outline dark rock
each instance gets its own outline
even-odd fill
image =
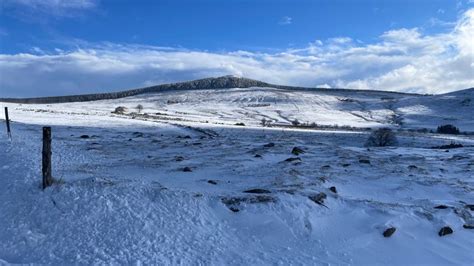
[[[262,155],[258,154],[257,154],[253,157],[258,158],[262,158]]]
[[[213,180],[208,180],[207,182],[210,184],[217,185],[217,181]]]
[[[474,224],[465,224],[464,223],[463,228],[468,229],[474,229]]]
[[[275,144],[271,142],[262,146],[266,148],[274,147],[275,145]]]
[[[370,160],[366,159],[360,159],[359,162],[362,163],[367,164],[371,164]]]
[[[329,189],[331,192],[336,193],[337,193],[337,190],[335,186],[331,186]]]
[[[185,167],[181,170],[184,172],[192,172],[192,169],[189,167]]]
[[[342,164],[343,167],[347,167],[351,165],[352,164],[346,163]]]
[[[245,124],[241,122],[237,123],[236,123],[233,125],[240,126],[245,126]]]
[[[433,207],[436,209],[445,209],[450,208],[448,206],[444,205],[440,205]]]
[[[240,210],[238,208],[234,207],[229,207],[229,209],[233,212],[239,212]]]
[[[135,137],[143,137],[144,136],[143,133],[139,132],[134,132],[133,135]]]
[[[201,145],[203,143],[197,142],[195,143],[191,144],[193,145]]]
[[[175,156],[175,160],[178,161],[183,161],[184,159],[184,157],[182,156]]]
[[[415,165],[410,165],[409,164],[408,169],[413,170],[419,168]]]
[[[301,158],[297,157],[292,157],[288,158],[284,161],[288,162],[292,162],[297,161],[301,162],[302,161]]]
[[[257,188],[258,189],[252,189],[244,191],[242,192],[246,193],[261,194],[267,194],[272,192],[270,191],[265,189],[261,189]]]
[[[474,204],[466,204],[465,207],[471,209],[469,210],[474,211]]]
[[[297,155],[305,153],[305,152],[302,148],[296,147],[294,147],[291,152],[292,154]]]
[[[454,233],[453,232],[453,230],[448,226],[444,226],[446,227],[441,228],[438,234],[440,237],[443,236],[450,234]]]
[[[81,135],[80,138],[83,139],[87,139],[91,137],[88,135]]]
[[[276,199],[273,197],[266,195],[258,195],[255,197],[251,198],[246,202],[251,203],[263,203],[276,202]]]
[[[395,227],[389,227],[391,228],[387,228],[383,233],[383,236],[387,238],[391,236],[395,233],[396,229]]]
[[[260,203],[265,203],[276,202],[275,198],[268,195],[255,195],[257,196],[247,197],[227,197],[221,198],[222,202],[229,207],[234,207],[239,205],[242,203],[247,203],[251,204]]]
[[[325,165],[320,168],[323,170],[327,170],[331,168],[331,166],[329,165]]]
[[[327,197],[327,195],[325,193],[321,192],[315,195],[308,196],[309,199],[318,204],[326,207],[328,206],[324,205],[324,201]]]

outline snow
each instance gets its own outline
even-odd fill
[[[337,131],[299,130],[287,128],[264,128],[259,125],[262,116],[283,123],[293,120],[364,127],[389,125],[398,128],[436,127],[449,116],[463,130],[473,130],[472,110],[459,103],[467,94],[436,96],[398,96],[389,109],[380,95],[351,94],[347,92],[321,93],[286,91],[269,88],[170,92],[95,102],[42,105],[9,104],[13,138],[11,142],[0,133],[0,181],[0,264],[181,264],[240,265],[245,264],[404,265],[465,265],[474,261],[474,230],[464,229],[463,224],[474,224],[473,213],[465,204],[474,204],[474,139],[472,135],[459,136],[398,132],[399,147],[366,149],[363,145],[369,133],[362,131]],[[41,128],[49,124],[53,131],[53,176],[62,182],[43,191],[40,187],[41,175]],[[159,117],[143,119],[109,113],[118,105],[132,109],[139,103],[145,107],[143,112],[167,114],[172,119]],[[254,188],[270,190],[266,202],[254,202],[257,195],[242,192]],[[286,162],[295,146],[305,149],[300,162]],[[461,143],[466,147],[447,151],[429,148],[452,142]],[[312,201],[307,197],[322,192],[326,193],[325,207]],[[389,117],[395,112],[405,117],[402,125],[391,124]],[[439,238],[438,231],[447,224],[454,230],[453,234]],[[390,226],[398,228],[392,237],[384,238],[381,233]],[[241,199],[242,203],[226,205],[223,199]],[[178,104],[166,104],[169,99],[180,99]],[[448,209],[434,209],[438,205],[448,205]],[[237,122],[245,122],[245,127],[233,126]],[[182,172],[183,167],[190,167],[193,172]],[[360,163],[361,158],[370,160],[370,164]],[[337,194],[329,190],[330,186],[337,187]],[[342,101],[337,99],[350,98],[357,102]],[[86,133],[90,138],[79,138]]]

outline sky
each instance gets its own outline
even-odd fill
[[[474,87],[474,0],[250,0],[168,0],[164,1],[140,0],[0,0],[0,97],[27,97],[78,94],[113,91],[223,75],[236,75],[277,84],[313,87],[382,90],[436,94]]]

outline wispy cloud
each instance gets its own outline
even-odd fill
[[[474,33],[474,8],[464,13],[448,31],[442,34],[426,35],[417,28],[408,29],[404,28],[384,32],[376,43],[366,44],[344,37],[340,37],[326,40],[317,40],[300,49],[292,49],[275,53],[265,53],[245,51],[237,51],[221,53],[138,45],[123,45],[111,43],[91,44],[83,42],[71,51],[60,50],[46,51],[34,48],[30,53],[7,55],[0,55],[1,91],[0,96],[19,96],[52,95],[95,92],[140,87],[165,82],[172,82],[214,76],[233,74],[279,84],[310,86],[341,87],[355,89],[368,89],[406,91],[425,93],[442,93],[474,86],[474,50],[472,44]]]
[[[2,0],[2,4],[4,8],[6,8],[23,16],[40,15],[49,15],[59,17],[73,17],[77,15],[86,10],[94,9],[97,5],[97,0]]]
[[[292,24],[292,20],[293,20],[292,18],[288,16],[285,16],[281,18],[279,22],[280,25],[288,25]]]

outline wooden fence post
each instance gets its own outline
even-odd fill
[[[12,137],[11,134],[10,122],[8,112],[8,107],[5,107],[5,116],[7,131],[7,135],[10,140],[11,140]]]
[[[42,162],[42,172],[43,180],[42,178],[43,189],[44,189],[49,186],[51,186],[53,182],[52,175],[51,170],[52,172],[51,165],[51,154],[52,156],[51,147],[51,127],[43,127],[43,141]]]

